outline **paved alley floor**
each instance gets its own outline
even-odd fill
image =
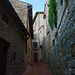
[[[50,69],[43,63],[34,63],[33,65],[35,66],[31,66],[29,67],[24,75],[52,75],[52,73]]]

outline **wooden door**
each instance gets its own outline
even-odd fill
[[[0,75],[5,75],[6,65],[7,52],[7,51],[9,44],[4,40],[0,38]]]
[[[38,53],[34,53],[34,62],[38,62]]]

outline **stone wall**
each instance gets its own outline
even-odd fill
[[[0,5],[0,37],[9,42],[10,44],[10,45],[7,51],[7,55],[6,70],[6,75],[22,75],[25,71],[25,58],[26,44],[26,34],[20,30],[17,24],[12,18],[9,14],[10,13],[7,13]],[[2,15],[3,13],[9,18],[8,23],[7,25],[2,19]],[[15,58],[14,60],[14,53],[16,53]]]
[[[75,35],[75,21],[74,23],[75,19],[75,4],[74,6],[75,1],[73,0],[69,0],[68,2],[68,6],[65,6],[64,2],[62,6],[58,5],[60,4],[58,2],[57,11],[57,17],[58,15],[57,19],[58,17],[57,24],[58,29],[57,27],[58,34],[56,39],[55,37],[55,44],[51,50],[50,55],[50,65],[52,70],[54,74],[55,75],[74,75],[75,73],[75,66],[74,68],[75,64],[74,65],[75,61],[75,53],[72,52],[74,52],[75,44],[75,39],[74,41]]]
[[[59,0],[56,0],[57,4],[57,29],[56,29],[52,31],[51,29],[50,32],[47,36],[43,42],[43,62],[45,62],[50,68],[53,72],[54,75],[74,75],[75,73],[75,63],[74,65],[75,61],[75,38],[74,40],[75,36],[75,1],[73,0],[68,0],[68,4],[67,7],[63,1],[63,5],[60,5],[60,4]],[[55,31],[57,30],[58,34],[56,38],[54,35],[55,35]],[[54,46],[52,40],[55,39],[54,44]],[[49,49],[46,48],[48,47],[47,44],[49,45]],[[50,40],[50,43],[49,41],[47,42],[46,40]],[[49,37],[50,34],[50,39]],[[45,43],[46,45],[44,45]]]
[[[28,7],[26,6],[30,5],[26,3],[18,0],[9,0],[15,10],[18,15],[20,19],[23,23],[26,28],[27,28],[27,21],[28,17],[27,19],[28,15]]]
[[[49,67],[50,65],[50,51],[53,45],[53,41],[55,37],[55,35],[56,29],[54,27],[54,30],[51,29],[49,24],[48,21],[48,16],[49,12],[48,14],[49,6],[48,8],[49,0],[46,0],[45,8],[44,13],[46,17],[45,18],[45,23],[44,21],[45,27],[46,30],[45,31],[46,33],[44,41],[43,39],[42,47],[43,45],[42,50],[42,52],[43,56],[42,54],[43,58],[43,62],[45,62]]]

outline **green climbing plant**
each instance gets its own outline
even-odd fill
[[[55,44],[55,39],[53,39],[53,42],[52,40],[53,43],[53,47]]]
[[[60,4],[63,5],[63,1],[65,2],[66,6],[68,5],[68,1],[67,0],[60,0]]]
[[[49,0],[49,5],[48,3],[49,10],[48,21],[51,28],[53,31],[53,27],[57,28],[57,15],[56,4],[56,0]]]
[[[55,33],[55,37],[56,39],[58,35],[58,31],[56,31]]]
[[[66,0],[64,0],[64,1],[67,7],[68,4],[68,1]]]
[[[63,5],[63,0],[60,0],[60,4]]]

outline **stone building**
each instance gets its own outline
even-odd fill
[[[22,75],[25,71],[25,55],[27,47],[25,46],[27,46],[26,43],[27,39],[27,35],[29,35],[29,34],[24,26],[22,22],[15,11],[12,6],[8,0],[1,0],[0,3],[0,75]]]
[[[50,65],[50,49],[51,49],[53,45],[53,41],[55,37],[55,35],[56,29],[54,27],[54,30],[51,29],[49,24],[48,21],[49,10],[48,3],[49,5],[49,0],[46,0],[46,4],[44,6],[44,19],[45,17],[44,21],[45,27],[46,31],[45,29],[46,33],[45,38],[42,44],[43,46],[43,62],[45,62],[49,67]]]
[[[62,2],[62,5],[61,5],[59,0],[56,0],[57,4],[57,8],[56,6],[57,12],[57,29],[54,29],[53,31],[47,26],[48,27],[47,30],[49,29],[49,32],[47,36],[48,38],[48,35],[50,35],[50,38],[49,39],[47,38],[45,39],[45,44],[47,45],[43,45],[47,48],[44,50],[43,50],[44,52],[43,57],[43,61],[49,66],[52,71],[53,71],[54,75],[74,75],[75,73],[75,63],[74,65],[75,61],[75,38],[74,40],[75,36],[75,1],[73,0],[68,0],[65,4],[64,0],[62,0],[63,4]],[[46,8],[48,8],[47,4],[49,4],[49,0],[46,0],[45,11],[45,13],[44,11],[46,18],[45,16],[46,20],[45,21],[46,25],[50,25],[48,23],[48,19],[47,19],[48,17],[47,12],[48,14],[48,9]],[[54,36],[56,31],[58,33],[56,34],[58,35]],[[48,47],[47,44],[48,44],[50,48],[48,50],[47,47]],[[46,40],[50,40],[49,41],[49,43],[46,41]],[[46,53],[45,51],[46,50]]]
[[[28,60],[25,62],[26,67],[25,65],[25,69],[27,69],[27,66],[31,64],[33,61],[33,49],[32,44],[33,34],[33,30],[32,17],[32,5],[29,4],[28,9],[28,18],[27,22],[28,20],[27,24],[28,22],[27,29],[28,33],[29,31],[30,36],[27,41],[27,51],[25,55],[27,57],[24,59]]]
[[[18,15],[20,19],[25,27],[26,28],[27,28],[27,24],[28,12],[28,5],[30,4],[17,0],[9,0],[12,5],[14,9]]]
[[[10,2],[18,15],[23,24],[29,33],[30,34],[30,38],[28,35],[27,38],[28,36],[27,43],[27,50],[25,54],[25,60],[26,58],[25,65],[25,71],[27,69],[27,65],[32,62],[33,58],[32,60],[33,53],[32,44],[33,35],[33,31],[32,18],[32,5],[28,3],[17,0],[10,0]],[[31,57],[31,55],[32,55],[32,56]]]
[[[37,47],[37,50],[35,48],[34,53],[35,51],[34,55],[37,51],[37,53],[36,55],[38,56],[38,61],[39,63],[42,59],[42,43],[45,37],[45,30],[44,19],[43,15],[44,17],[44,12],[36,12],[33,22],[33,26],[34,34],[34,41],[33,41],[35,46]],[[37,58],[36,56],[35,59]]]

